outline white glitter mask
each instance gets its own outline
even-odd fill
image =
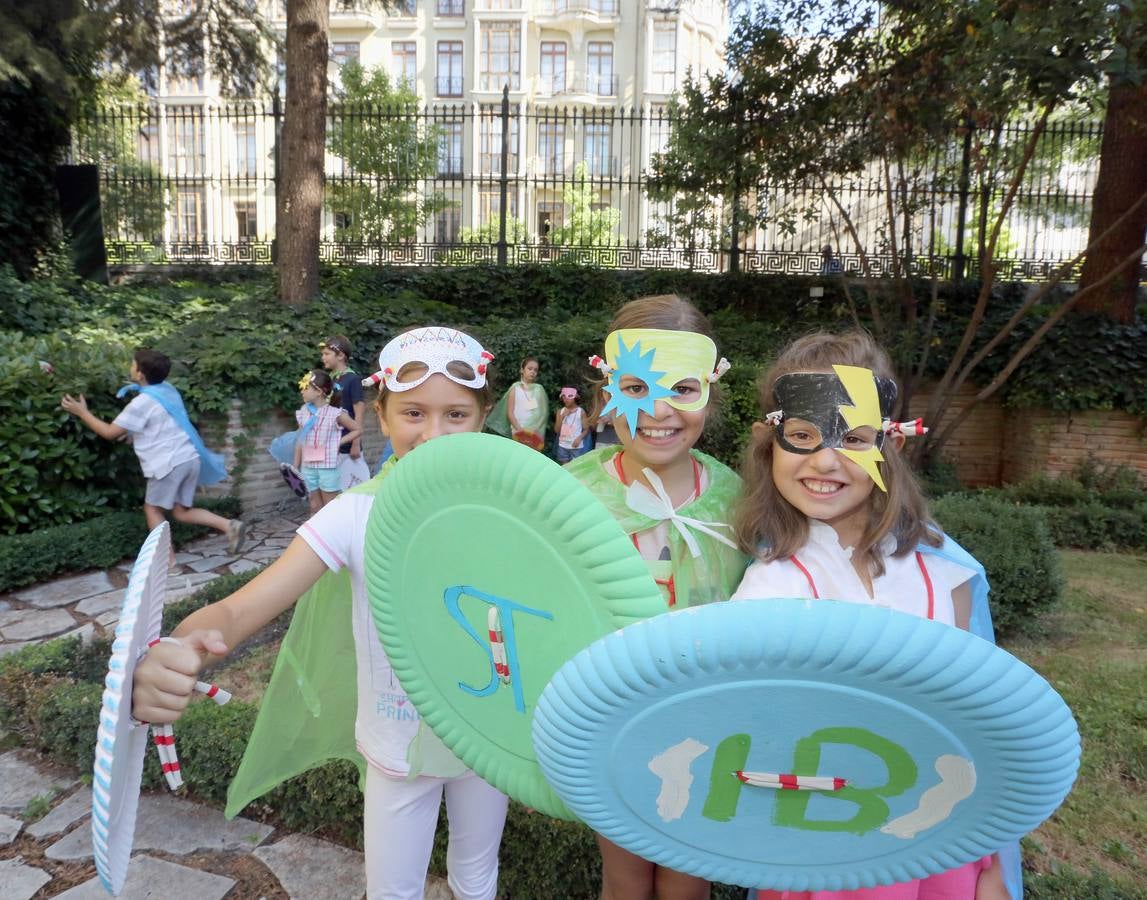
[[[476,390],[485,386],[487,366],[494,357],[473,338],[463,332],[443,327],[428,327],[409,331],[395,337],[384,347],[379,356],[379,371],[363,381],[364,387],[384,382],[389,392],[404,392],[418,387],[434,374],[442,374],[456,384]],[[416,363],[426,366],[427,371],[414,380],[401,381],[397,378],[404,367]],[[473,379],[461,378],[451,373],[447,367],[452,362],[464,363],[475,372]]]

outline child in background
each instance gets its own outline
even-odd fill
[[[83,394],[76,397],[64,394],[60,406],[98,435],[109,440],[118,440],[129,434],[147,483],[144,508],[148,529],[153,529],[165,520],[165,511],[170,510],[177,521],[210,527],[227,535],[229,553],[237,553],[245,539],[245,524],[237,519],[228,519],[193,505],[196,486],[216,483],[226,477],[222,456],[208,451],[188,417],[179,392],[166,381],[171,368],[171,359],[158,351],[141,348],[134,352],[130,372],[133,384],[119,390],[117,398],[137,390],[141,392],[108,424],[90,412]]]
[[[548,406],[544,388],[537,383],[539,364],[536,358],[528,357],[522,361],[519,381],[514,383],[498,402],[491,413],[489,424],[491,429],[539,451],[543,450],[548,419]]]
[[[816,334],[790,344],[761,382],[760,399],[764,420],[754,423],[744,468],[744,492],[735,521],[740,547],[755,556],[733,598],[831,598],[886,607],[970,630],[991,641],[992,633],[984,569],[931,521],[923,495],[900,452],[906,433],[919,433],[922,427],[889,421],[898,391],[889,359],[867,334],[856,332],[842,335]],[[854,891],[759,891],[753,896],[759,900],[1007,900],[999,854],[923,880]]]
[[[296,436],[294,455],[294,467],[301,472],[308,494],[309,507],[312,515],[336,497],[341,489],[338,456],[341,448],[361,435],[361,426],[346,413],[331,406],[329,400],[333,385],[331,377],[323,370],[315,369],[308,372],[298,383],[304,404],[295,412],[299,429]]]
[[[420,722],[396,678],[378,636],[367,598],[364,563],[366,526],[381,481],[416,446],[442,434],[480,431],[490,405],[485,369],[491,356],[471,337],[448,328],[426,328],[398,335],[380,353],[380,393],[375,405],[383,433],[393,444],[394,454],[377,477],[337,497],[303,525],[280,559],[235,593],[190,615],[172,632],[181,642],[155,644],[134,673],[133,710],[136,717],[152,723],[174,722],[186,707],[199,671],[264,626],[313,587],[295,613],[236,781],[245,777],[259,787],[252,790],[232,785],[229,815],[280,781],[334,758],[349,758],[365,770],[364,843],[368,897],[372,900],[421,900],[443,793],[449,820],[448,883],[458,900],[492,900],[496,894],[499,846],[508,799],[468,770]],[[358,682],[352,732],[337,710],[352,704]],[[349,571],[350,604],[336,582],[345,581]],[[353,633],[353,652],[330,649],[342,645]],[[344,673],[349,658],[357,671]]]
[[[558,434],[555,452],[555,459],[562,465],[590,450],[590,429],[584,411],[578,403],[579,396],[576,387],[563,387],[559,393],[560,406],[556,413],[553,430]]]
[[[349,364],[352,347],[347,337],[341,334],[329,337],[319,344],[324,368],[329,371],[334,383],[330,401],[335,407],[340,408],[358,425],[358,434],[348,441],[349,429],[344,428],[339,452],[348,455],[353,460],[359,459],[362,453],[361,444],[362,425],[364,421],[365,407],[362,380]]]
[[[605,342],[605,358],[593,357],[590,362],[606,376],[596,408],[613,415],[620,445],[599,448],[576,458],[566,468],[597,496],[628,534],[662,589],[668,610],[727,599],[742,576],[747,560],[722,532],[739,489],[739,478],[722,463],[692,448],[702,434],[713,403],[714,386],[729,364],[719,359],[707,319],[687,301],[674,295],[644,297],[628,303],[617,313]],[[597,835],[603,862],[602,900],[625,900],[656,897],[660,900],[702,900],[709,897],[709,882],[649,862]]]

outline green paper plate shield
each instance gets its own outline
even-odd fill
[[[407,455],[381,486],[367,526],[365,559],[368,595],[380,639],[401,682],[427,724],[462,761],[495,787],[530,807],[562,819],[573,817],[543,777],[534,756],[530,732],[536,701],[553,674],[579,650],[620,627],[665,611],[661,594],[629,538],[601,504],[574,477],[537,452],[503,438],[484,434],[457,434],[435,439]]]

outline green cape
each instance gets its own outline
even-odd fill
[[[510,398],[515,387],[521,384],[537,403],[534,413],[526,420],[519,423],[527,430],[544,436],[548,423],[548,403],[544,387],[536,382],[531,385],[526,385],[522,382],[516,382],[502,396],[492,409],[487,419],[487,426],[490,430],[507,437],[511,437],[511,429],[507,409]]]
[[[241,762],[228,791],[225,815],[231,819],[252,801],[284,781],[333,759],[347,759],[357,765],[362,786],[366,764],[356,745],[357,681],[356,654],[352,625],[353,596],[349,572],[345,568],[337,572],[327,572],[297,601],[290,627],[282,643],[268,687],[263,696],[257,718]],[[374,495],[398,460],[390,458],[375,477],[347,492]]]
[[[701,548],[701,555],[694,559],[677,529],[671,525],[668,531],[672,572],[676,587],[677,608],[728,599],[739,584],[749,560],[746,555],[699,531],[693,532]],[[614,445],[592,451],[577,458],[565,468],[585,485],[609,511],[625,532],[631,535],[657,526],[659,522],[633,510],[626,504],[626,487],[603,468],[604,464],[624,448]],[[710,482],[700,497],[678,509],[679,514],[708,523],[727,523],[740,489],[740,478],[729,468],[714,458],[693,449],[690,454],[704,467]],[[647,561],[651,570],[657,578],[657,562]],[[716,529],[732,539],[732,529]]]

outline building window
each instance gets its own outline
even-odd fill
[[[436,15],[446,17],[460,17],[464,16],[464,0],[436,0]]]
[[[181,57],[169,52],[164,63],[165,89],[167,94],[180,95],[200,95],[204,93],[204,69],[202,59]]]
[[[332,42],[330,46],[330,55],[333,62],[340,68],[350,61],[358,61],[360,57],[360,46],[359,42]]]
[[[439,41],[437,45],[436,95],[442,97],[461,97],[463,92],[463,45],[461,41]]]
[[[392,53],[392,74],[395,82],[400,83],[405,82],[407,86],[413,89],[416,83],[417,75],[417,43],[412,41],[395,41],[391,43]]]
[[[453,244],[459,241],[461,221],[461,207],[457,204],[452,204],[436,212],[435,220],[435,241],[440,244]]]
[[[238,241],[245,243],[257,240],[257,208],[255,199],[237,200],[235,205],[236,221],[236,234]]]
[[[235,139],[235,174],[239,177],[254,177],[257,173],[256,126],[254,121],[240,121],[235,123],[234,129]]]
[[[520,89],[521,37],[520,24],[515,22],[484,22],[481,27],[480,56],[480,89],[486,91],[501,91],[506,84],[515,91]]]
[[[171,218],[171,240],[183,242],[199,242],[203,240],[203,234],[201,228],[203,212],[203,198],[201,188],[181,188],[176,192],[175,203]]]
[[[435,125],[439,132],[437,174],[441,177],[462,175],[463,157],[463,121],[449,121]]]
[[[671,129],[671,121],[667,114],[665,106],[655,106],[650,108],[649,129],[649,151],[650,155],[664,152],[668,146]]]
[[[537,232],[540,242],[548,243],[552,240],[554,233],[562,228],[564,223],[564,205],[559,202],[537,202]]]
[[[177,177],[198,176],[203,174],[205,165],[204,150],[203,121],[201,111],[194,107],[170,107],[167,111],[167,126],[169,174]]]
[[[539,74],[540,82],[539,89],[542,94],[556,94],[566,91],[566,70],[567,48],[564,42],[542,41],[540,45],[540,69]]]
[[[393,7],[393,15],[397,17],[411,17],[415,16],[417,11],[416,0],[397,0]]]
[[[598,96],[613,96],[617,94],[617,85],[613,68],[613,43],[592,41],[587,43],[587,93]]]
[[[500,198],[500,188],[482,190],[479,194],[479,207],[480,225],[499,222],[501,205]],[[517,195],[515,191],[509,191],[507,195],[508,201],[508,217],[517,218]]]
[[[619,4],[618,0],[589,0],[589,9],[592,11],[602,15],[615,16],[619,14]]]
[[[586,123],[585,129],[583,153],[584,158],[588,165],[589,175],[603,177],[611,177],[616,175],[614,162],[611,153],[611,123],[593,123]]]
[[[675,86],[676,44],[676,22],[654,22],[651,90],[661,93],[671,93]]]
[[[480,112],[480,154],[479,167],[481,175],[501,174],[502,120],[500,108],[493,106],[483,106]],[[517,116],[511,113],[509,120],[509,157],[506,170],[511,173],[518,171],[519,132]]]
[[[555,175],[564,173],[565,166],[564,161],[565,122],[541,121],[538,127],[538,150],[540,174],[547,175]]]

